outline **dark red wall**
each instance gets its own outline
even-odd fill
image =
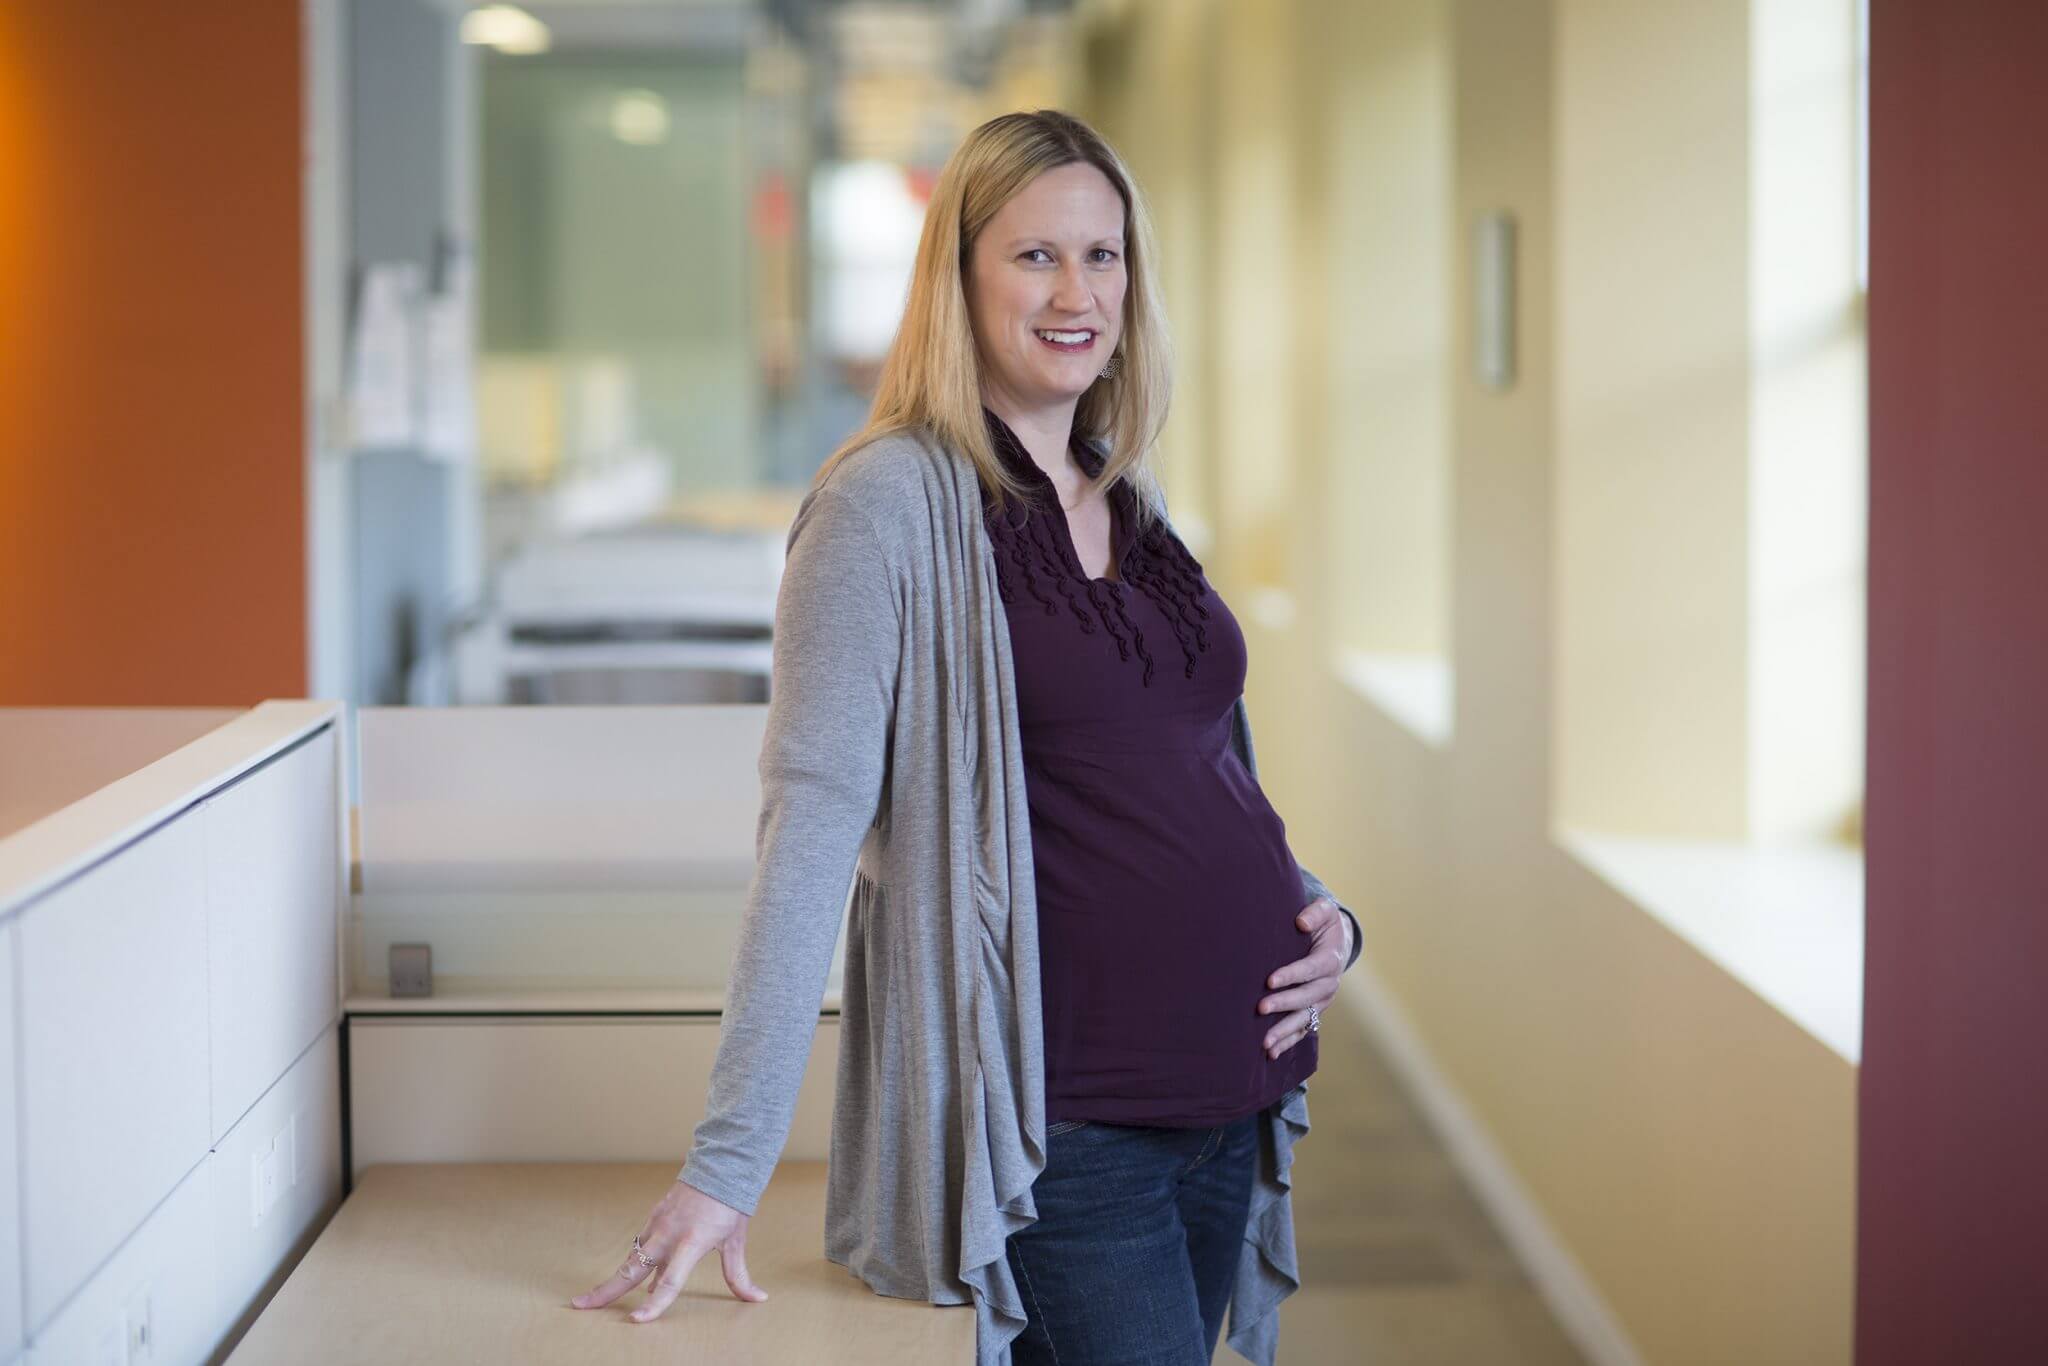
[[[1860,1113],[1857,1350],[1859,1366],[2048,1362],[2048,4],[2040,0],[1872,0],[1872,234],[1869,309],[1871,438],[1867,969]]]

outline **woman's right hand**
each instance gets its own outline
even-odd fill
[[[698,1260],[714,1247],[718,1250],[725,1279],[735,1298],[757,1302],[766,1300],[769,1294],[752,1283],[743,1260],[749,1216],[678,1179],[653,1209],[640,1235],[641,1250],[658,1265],[647,1267],[629,1252],[619,1270],[608,1280],[570,1301],[578,1309],[599,1308],[612,1303],[644,1278],[653,1275],[646,1301],[628,1317],[642,1324],[659,1317],[677,1297]]]

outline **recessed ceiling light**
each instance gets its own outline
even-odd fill
[[[527,12],[509,4],[490,4],[468,11],[461,20],[460,37],[463,43],[488,46],[508,55],[531,55],[546,52],[551,44],[550,32],[545,24]]]
[[[656,92],[642,89],[622,91],[613,101],[609,117],[610,130],[617,139],[628,144],[644,146],[658,145],[668,141],[671,124],[668,102]]]

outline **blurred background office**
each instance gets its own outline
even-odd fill
[[[1352,1361],[1761,1362],[1919,1361],[1911,1324],[1944,1324],[1963,1361],[2018,1360],[2021,1258],[1953,1273],[1930,1302],[1916,1247],[1948,1226],[1907,1188],[2018,1083],[1993,1070],[1964,1099],[1945,1094],[1957,1063],[2045,1021],[1999,976],[2041,933],[2017,928],[2038,861],[1977,886],[1975,921],[1922,883],[1881,894],[1863,835],[1877,765],[1924,775],[1906,739],[1932,679],[2041,678],[2038,617],[1944,615],[2042,572],[2040,544],[2004,518],[2042,504],[2038,421],[1999,378],[2036,339],[2005,310],[2043,285],[2038,253],[2013,247],[2010,279],[1975,273],[1968,241],[2020,243],[2047,218],[2018,138],[2048,65],[2040,6],[2001,0],[1924,10],[1899,0],[649,0],[378,0],[70,6],[0,4],[0,704],[207,705],[301,696],[425,706],[764,701],[784,536],[812,471],[865,414],[937,170],[966,131],[1003,110],[1059,106],[1092,121],[1129,160],[1154,212],[1179,382],[1160,457],[1181,533],[1245,622],[1262,768],[1295,850],[1359,910],[1368,948],[1345,992],[1361,1045],[1323,1088],[1300,1173],[1305,1337]],[[1875,1092],[1864,1049],[1934,1035],[1912,974],[1935,903],[2002,1013],[1951,1034],[1905,1089]],[[1972,772],[2017,807],[2017,756],[2042,751],[2011,694],[1952,706],[2002,719]],[[1894,262],[1894,398],[1873,392],[1872,282]],[[1976,838],[1900,806],[1901,839]],[[2020,1247],[2023,1226],[1991,1213],[1987,1247]],[[1917,406],[1937,374],[1962,387],[1948,408]],[[1893,502],[1871,497],[1883,451],[1896,452]],[[1931,867],[1936,848],[1907,843],[1892,869]],[[1896,593],[1892,634],[1875,630],[1879,583]],[[1983,1211],[1987,1187],[1960,1176],[1953,1202]]]
[[[862,418],[898,315],[931,181],[961,134],[994,111],[1070,98],[1083,32],[1069,6],[674,3],[442,6],[407,1],[336,7],[334,117],[347,184],[325,280],[336,287],[332,368],[313,381],[332,414],[336,461],[326,503],[334,542],[324,666],[332,689],[364,701],[443,703],[762,701],[783,536],[805,480]]]

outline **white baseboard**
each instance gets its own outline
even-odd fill
[[[1372,970],[1369,951],[1346,974],[1340,999],[1346,1001],[1420,1108],[1571,1340],[1593,1366],[1644,1366],[1644,1359],[1592,1281],[1550,1225],[1543,1212],[1463,1098],[1439,1068],[1390,991]]]

